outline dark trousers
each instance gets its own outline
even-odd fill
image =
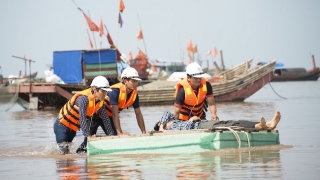
[[[75,136],[76,136],[76,132],[66,127],[62,124],[60,122],[58,118],[57,117],[54,123],[54,125],[53,127],[56,138],[56,141],[58,144],[64,142],[72,142]]]
[[[237,120],[239,121],[233,120],[222,121],[208,120],[202,120],[199,125],[198,128],[199,129],[209,129],[217,127],[224,127],[237,126],[247,128],[255,128],[255,125],[259,123],[260,122],[255,122],[244,120]]]
[[[256,124],[260,123],[259,122],[255,122],[244,120],[235,121],[233,120],[230,120],[226,121],[218,121],[220,122],[215,124],[214,123],[213,128],[216,127],[224,127],[237,126],[247,128],[254,128]]]

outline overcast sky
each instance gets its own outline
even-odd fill
[[[314,0],[182,0],[124,0],[125,9],[121,16],[124,22],[123,27],[119,29],[118,22],[119,0],[73,0],[98,25],[102,13],[102,20],[107,27],[115,43],[121,52],[127,54],[130,50],[135,57],[139,48],[143,51],[147,50],[147,54],[150,59],[180,59],[187,63],[186,45],[191,39],[193,44],[197,45],[199,58],[211,61],[212,57],[207,55],[207,51],[216,47],[218,51],[222,50],[226,67],[231,67],[239,64],[246,60],[253,58],[255,64],[261,61],[267,61],[276,59],[287,67],[304,67],[308,69],[312,67],[311,54],[315,55],[317,66],[320,66],[320,0]],[[88,26],[83,15],[71,0],[1,0],[0,5],[0,22],[1,26],[0,41],[0,63],[2,74],[6,77],[11,74],[18,75],[20,69],[24,75],[25,63],[21,60],[11,56],[24,56],[37,62],[32,63],[31,72],[38,71],[38,77],[44,77],[44,70],[48,69],[46,65],[52,63],[53,51],[90,49],[87,32]],[[91,39],[96,42],[96,47],[109,48],[106,38],[100,38],[98,33],[89,33]],[[145,47],[142,40],[136,40],[140,24],[144,35]],[[220,64],[220,58],[215,58],[218,64]],[[29,72],[29,65],[26,70]]]

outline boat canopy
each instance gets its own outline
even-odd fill
[[[274,70],[274,74],[281,75],[295,75],[300,74],[307,73],[306,69],[304,68],[279,68]]]

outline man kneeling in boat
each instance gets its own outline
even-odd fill
[[[219,120],[219,117],[217,115],[217,111],[214,99],[212,87],[210,83],[206,81],[204,77],[204,73],[200,65],[196,63],[190,63],[186,68],[187,77],[185,78],[176,85],[176,90],[174,96],[175,96],[174,111],[174,116],[178,119],[185,121],[188,121],[191,117],[195,116],[199,119],[206,119],[206,114],[205,112],[208,104],[211,115],[211,120]]]
[[[253,129],[258,130],[271,130],[275,129],[281,118],[281,115],[279,111],[276,111],[274,117],[270,120],[266,122],[263,116],[260,118],[260,122],[256,122],[244,120],[234,121],[236,120],[220,121],[214,121],[210,120],[210,121],[201,120],[196,116],[191,117],[188,121],[185,121],[177,119],[175,117],[172,113],[168,112],[165,112],[159,121],[155,124],[154,129],[155,131],[172,130],[181,130],[202,129],[211,129],[221,127],[229,127],[234,126]]]

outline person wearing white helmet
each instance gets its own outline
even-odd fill
[[[113,129],[117,135],[130,135],[126,132],[123,132],[120,124],[119,113],[124,109],[133,106],[139,128],[144,135],[146,132],[144,120],[140,108],[138,92],[137,93],[138,81],[142,80],[140,79],[137,71],[133,67],[129,67],[124,69],[121,75],[122,82],[115,84],[110,87],[112,91],[108,93],[104,100],[106,107],[106,112],[111,120]],[[101,123],[101,119],[99,116],[95,116],[93,120],[92,133],[95,134],[97,130]]]
[[[89,127],[90,123],[89,119],[93,114],[98,113],[101,115],[105,131],[107,135],[116,135],[112,128],[112,123],[106,113],[105,106],[103,102],[106,95],[107,91],[111,91],[108,80],[102,76],[97,76],[92,80],[91,87],[87,89],[77,93],[60,109],[59,115],[54,123],[54,131],[57,143],[59,147],[61,154],[65,154],[70,153],[69,145],[73,140],[76,135],[76,132],[81,128],[82,132],[85,137],[90,137]]]
[[[113,125],[114,129],[118,135],[130,135],[126,132],[123,132],[120,123],[119,114],[122,110],[131,106],[133,107],[136,116],[137,122],[142,134],[146,133],[145,125],[143,116],[141,112],[139,101],[138,90],[137,92],[138,82],[141,80],[137,71],[133,67],[128,67],[122,72],[121,77],[121,82],[111,86],[112,92],[108,93],[108,97],[105,100],[107,113],[113,120]]]
[[[176,118],[180,120],[187,121],[192,117],[196,116],[200,119],[206,119],[206,115],[207,107],[208,106],[211,113],[211,118],[209,119],[215,120],[219,120],[219,117],[217,115],[217,111],[215,103],[211,84],[204,79],[204,73],[200,65],[194,62],[186,66],[186,71],[187,77],[180,81],[176,86],[176,90],[174,96],[175,96],[174,109],[174,113],[173,113]]]

